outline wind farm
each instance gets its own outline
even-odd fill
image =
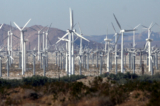
[[[49,27],[45,26],[41,28],[37,27],[38,29],[31,27],[26,28],[27,24],[31,21],[31,19],[25,24],[23,28],[21,28],[14,22],[15,27],[20,31],[20,35],[15,35],[12,31],[12,25],[10,25],[10,29],[8,32],[6,50],[4,44],[1,47],[1,51],[9,56],[3,55],[2,64],[8,63],[7,67],[7,75],[3,69],[6,67],[2,67],[2,72],[1,74],[2,78],[19,78],[31,76],[36,75],[41,75],[51,77],[53,78],[73,75],[98,76],[107,73],[112,73],[116,74],[119,72],[124,73],[128,72],[135,73],[141,75],[142,62],[144,63],[145,69],[145,73],[152,75],[154,74],[153,70],[158,73],[159,65],[159,57],[158,59],[159,48],[155,46],[151,47],[151,43],[154,39],[151,39],[151,29],[156,23],[152,24],[148,27],[138,24],[135,28],[127,30],[123,30],[118,20],[113,13],[113,17],[120,30],[117,34],[115,27],[112,22],[111,24],[115,33],[109,40],[108,35],[108,28],[107,30],[107,34],[103,41],[106,43],[99,43],[95,41],[91,41],[87,39],[87,35],[83,35],[80,27],[78,23],[80,34],[73,28],[77,25],[74,23],[73,10],[69,9],[70,25],[70,29],[67,29],[63,36],[57,38],[57,42],[51,42],[48,35],[54,36],[50,34],[51,23]],[[148,33],[148,37],[146,37],[146,43],[144,47],[140,48],[136,48],[135,32],[140,25],[143,28],[147,29]],[[36,31],[35,35],[30,36],[37,36],[38,40],[34,48],[32,45],[32,50],[30,47],[26,48],[26,43],[30,41],[23,36],[29,30]],[[125,32],[130,32],[133,31],[133,47],[128,47],[124,48],[124,37],[126,37]],[[13,69],[9,67],[19,67],[16,69],[22,72],[17,74],[16,73],[14,77],[14,72],[8,71]],[[17,42],[20,39],[19,45],[13,45],[13,41],[12,34],[16,39]],[[58,70],[53,70],[55,67],[59,67],[60,75],[56,71]],[[121,48],[117,48],[118,41],[120,41]],[[32,72],[31,70],[35,71],[32,73],[26,74],[24,73]],[[35,72],[38,70],[43,72],[43,74],[39,72]],[[12,77],[8,75],[12,72]],[[139,52],[141,49],[141,58]],[[3,24],[1,24],[1,28],[3,28]],[[96,47],[92,47],[94,43]],[[156,59],[154,54],[156,51]],[[77,44],[74,43],[79,40]],[[83,43],[85,40],[85,46]],[[4,63],[3,60],[7,60]],[[39,67],[37,70],[37,66]],[[13,59],[16,58],[16,60]]]
[[[159,102],[160,78],[160,26],[160,22],[155,22],[154,20],[147,26],[147,24],[143,22],[134,23],[134,27],[130,27],[128,20],[123,19],[124,17],[119,13],[112,11],[112,13],[107,20],[109,23],[102,28],[107,32],[103,35],[91,34],[85,34],[85,23],[77,21],[77,16],[78,18],[80,13],[71,8],[67,8],[68,17],[63,17],[63,19],[68,19],[65,30],[57,27],[54,21],[41,25],[41,23],[29,25],[35,21],[33,17],[29,17],[26,22],[22,27],[18,24],[21,19],[14,21],[10,21],[9,25],[4,23],[0,24],[0,86],[0,105],[50,105],[54,106],[59,105],[66,106],[70,105],[77,106],[85,105],[83,106],[107,106],[105,105],[114,106],[128,106],[141,105],[139,106],[149,105],[158,106]],[[100,22],[100,20],[95,21],[95,25]],[[153,31],[155,27],[159,31]],[[56,17],[62,18],[62,17],[56,15]],[[97,25],[97,33],[99,31]],[[85,18],[84,14],[83,18]]]

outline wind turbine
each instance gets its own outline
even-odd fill
[[[83,39],[89,42],[89,40],[88,40],[76,32],[73,28],[74,28],[73,23],[73,12],[70,8],[69,13],[70,11],[70,29],[66,30],[67,33],[55,43],[58,43],[59,42],[68,35],[68,41],[69,39],[68,46],[68,53],[69,57],[68,55],[69,60],[68,58],[69,62],[69,77],[72,73],[73,76],[74,72],[74,34]]]
[[[47,44],[49,43],[47,41],[48,39],[50,44],[50,40],[48,38],[48,33],[50,28],[52,24],[51,22],[50,26],[45,33],[46,35],[46,43],[45,41],[46,45],[46,48],[45,46],[46,53],[45,51],[46,55],[46,66],[48,69],[48,48]]]
[[[137,25],[138,26],[134,27],[133,36],[133,50],[131,49],[130,53],[132,53],[132,64],[133,72],[135,75],[135,59],[136,55],[135,48],[136,47],[135,40],[135,31],[140,25],[141,24]]]
[[[113,13],[114,19],[115,17],[116,22],[119,27],[121,35],[121,72],[124,73],[124,68],[123,64],[124,62],[123,60],[124,54],[123,55],[124,51],[123,45],[124,47],[123,42],[124,42],[123,39],[124,36],[123,33],[126,32],[134,31],[135,29],[128,30],[122,29],[115,15]]]
[[[45,33],[46,35],[46,43],[45,41],[46,45],[46,50],[48,46],[47,45],[48,41],[47,43],[48,37],[48,33],[50,28],[52,24],[51,22],[50,26]]]
[[[2,77],[2,60],[3,56],[1,54],[0,56],[0,77]]]
[[[14,61],[13,56],[12,58],[7,50],[7,61],[6,59],[7,66],[6,64],[7,68],[7,77],[9,77],[10,65],[9,66],[10,59],[13,59]]]
[[[133,34],[133,48],[137,47],[136,46],[135,41],[135,32],[137,29],[141,24],[138,24],[137,26],[132,29],[134,29]]]
[[[151,42],[154,40],[150,38],[151,32],[151,28],[156,24],[152,25],[154,24],[152,22],[149,27],[147,27],[143,25],[141,26],[143,27],[145,27],[143,28],[148,30],[148,39],[147,37],[146,42],[147,40],[146,45],[148,45],[148,52],[149,66],[149,72],[153,73],[151,72],[153,71],[152,68],[152,63],[151,50]]]
[[[37,30],[33,28],[29,27],[32,29],[36,31],[38,31],[38,62],[40,59],[40,35],[41,31],[47,27],[48,26],[46,26],[42,28],[41,29],[37,26],[39,29],[40,30]]]
[[[26,63],[24,60],[25,60],[25,59],[24,55],[25,57],[24,51],[25,53],[24,48],[24,32],[28,31],[26,30],[24,30],[27,25],[30,21],[32,19],[28,19],[30,20],[26,23],[22,29],[14,22],[13,22],[15,25],[19,30],[21,34],[21,38],[20,41],[21,39],[20,44],[20,49],[22,53],[22,75],[24,75],[24,73],[25,69],[24,68],[26,67],[24,67]]]
[[[12,44],[13,46],[12,42],[13,38],[12,40],[13,35],[12,30],[12,26],[10,22],[10,35],[11,39],[10,46],[10,55],[13,56],[13,51]],[[13,63],[12,58],[10,62],[11,62],[11,65]]]
[[[33,51],[31,53],[33,56],[33,75],[35,75],[35,59],[36,55],[35,50],[34,48]]]
[[[106,43],[108,47],[106,48],[108,48],[107,53],[107,72],[110,72],[110,43],[112,40],[107,38],[108,34],[107,32],[106,38],[104,40]]]
[[[69,40],[67,39],[62,38],[64,39],[59,38],[58,36],[58,39],[61,39],[61,40],[66,42],[66,60],[65,71],[67,72],[67,76],[69,74],[68,69],[68,57],[67,59],[68,55],[67,52],[68,48],[67,50],[68,46]],[[56,51],[56,53],[57,53],[57,52]]]
[[[117,75],[117,56],[118,58],[117,51],[117,43],[120,36],[120,34],[116,32],[115,28],[112,22],[112,26],[114,30],[115,34],[114,33],[115,41],[115,72]],[[118,39],[117,37],[118,34]]]
[[[12,25],[10,21],[10,32],[9,30],[10,38],[10,48],[9,46],[10,51],[9,51],[11,56],[13,57],[13,47],[12,49],[13,41],[13,36],[19,39],[20,39],[20,38],[13,34],[12,29]],[[13,59],[10,60],[11,64],[13,63]]]
[[[2,77],[2,58],[4,58],[1,54],[0,56],[0,77]],[[3,49],[1,46],[0,51]]]
[[[81,69],[82,57],[83,53],[82,52],[83,45],[82,44],[82,38],[80,38],[80,44],[79,57],[78,55],[79,59],[79,68],[80,66],[79,70],[81,76]],[[89,68],[89,53],[91,52],[87,51],[87,71]],[[80,30],[80,35],[83,36],[82,30],[81,29],[79,24],[78,22],[79,32]]]

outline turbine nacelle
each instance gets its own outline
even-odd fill
[[[69,29],[65,31],[68,33],[71,33],[77,31],[75,30],[76,29],[72,30]]]
[[[115,33],[114,36],[117,36],[118,34],[119,33]]]
[[[11,33],[10,31],[10,35],[13,35],[12,31]]]
[[[27,30],[20,30],[23,32],[27,32]]]
[[[10,31],[8,31],[8,36],[10,36]]]
[[[28,39],[24,39],[24,42],[28,42]]]
[[[146,41],[152,42],[153,40],[154,39],[147,38]]]
[[[113,41],[110,39],[104,39],[104,41],[109,42]]]
[[[126,31],[124,30],[120,30],[120,33],[124,33]]]

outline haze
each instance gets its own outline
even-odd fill
[[[15,22],[19,25],[22,26],[31,18],[32,19],[28,26],[28,27],[34,25],[41,25],[45,26],[51,24],[49,23],[53,23],[52,27],[58,28],[64,30],[69,29],[69,7],[71,7],[74,13],[74,23],[75,23],[79,22],[83,33],[87,35],[99,35],[106,34],[106,30],[108,26],[109,33],[113,33],[113,30],[111,26],[111,22],[113,22],[118,33],[119,29],[114,19],[113,14],[114,13],[118,19],[122,27],[123,28],[130,29],[130,27],[134,27],[140,23],[146,26],[149,26],[151,22],[156,22],[160,25],[160,14],[159,12],[160,8],[159,3],[160,5],[160,0],[3,0],[1,1],[0,12],[1,16],[0,23],[10,24],[10,21]],[[153,29],[153,31],[158,31],[159,33],[160,29],[156,25]],[[139,27],[139,32],[143,31],[142,26],[140,29]],[[78,30],[77,25],[76,28]]]

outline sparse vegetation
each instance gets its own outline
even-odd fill
[[[0,79],[0,101],[5,100],[5,102],[1,102],[0,106],[1,105],[20,105],[25,104],[25,100],[32,102],[38,105],[38,104],[51,105],[59,105],[57,104],[66,105],[93,105],[106,106],[106,103],[108,106],[121,105],[122,105],[128,101],[134,99],[138,102],[141,103],[143,100],[143,105],[154,106],[158,106],[160,103],[159,98],[160,100],[160,75],[156,73],[153,77],[147,75],[139,76],[135,74],[127,73],[126,74],[118,73],[117,75],[111,74],[105,74],[101,76],[103,77],[95,77],[93,81],[89,83],[89,87],[82,82],[77,82],[76,80],[83,78],[87,78],[84,76],[79,76],[63,77],[59,79],[54,79],[46,77],[38,76],[23,78],[20,80],[10,80]],[[102,81],[105,76],[107,79],[106,81]],[[87,102],[89,104],[86,104],[86,100]]]

